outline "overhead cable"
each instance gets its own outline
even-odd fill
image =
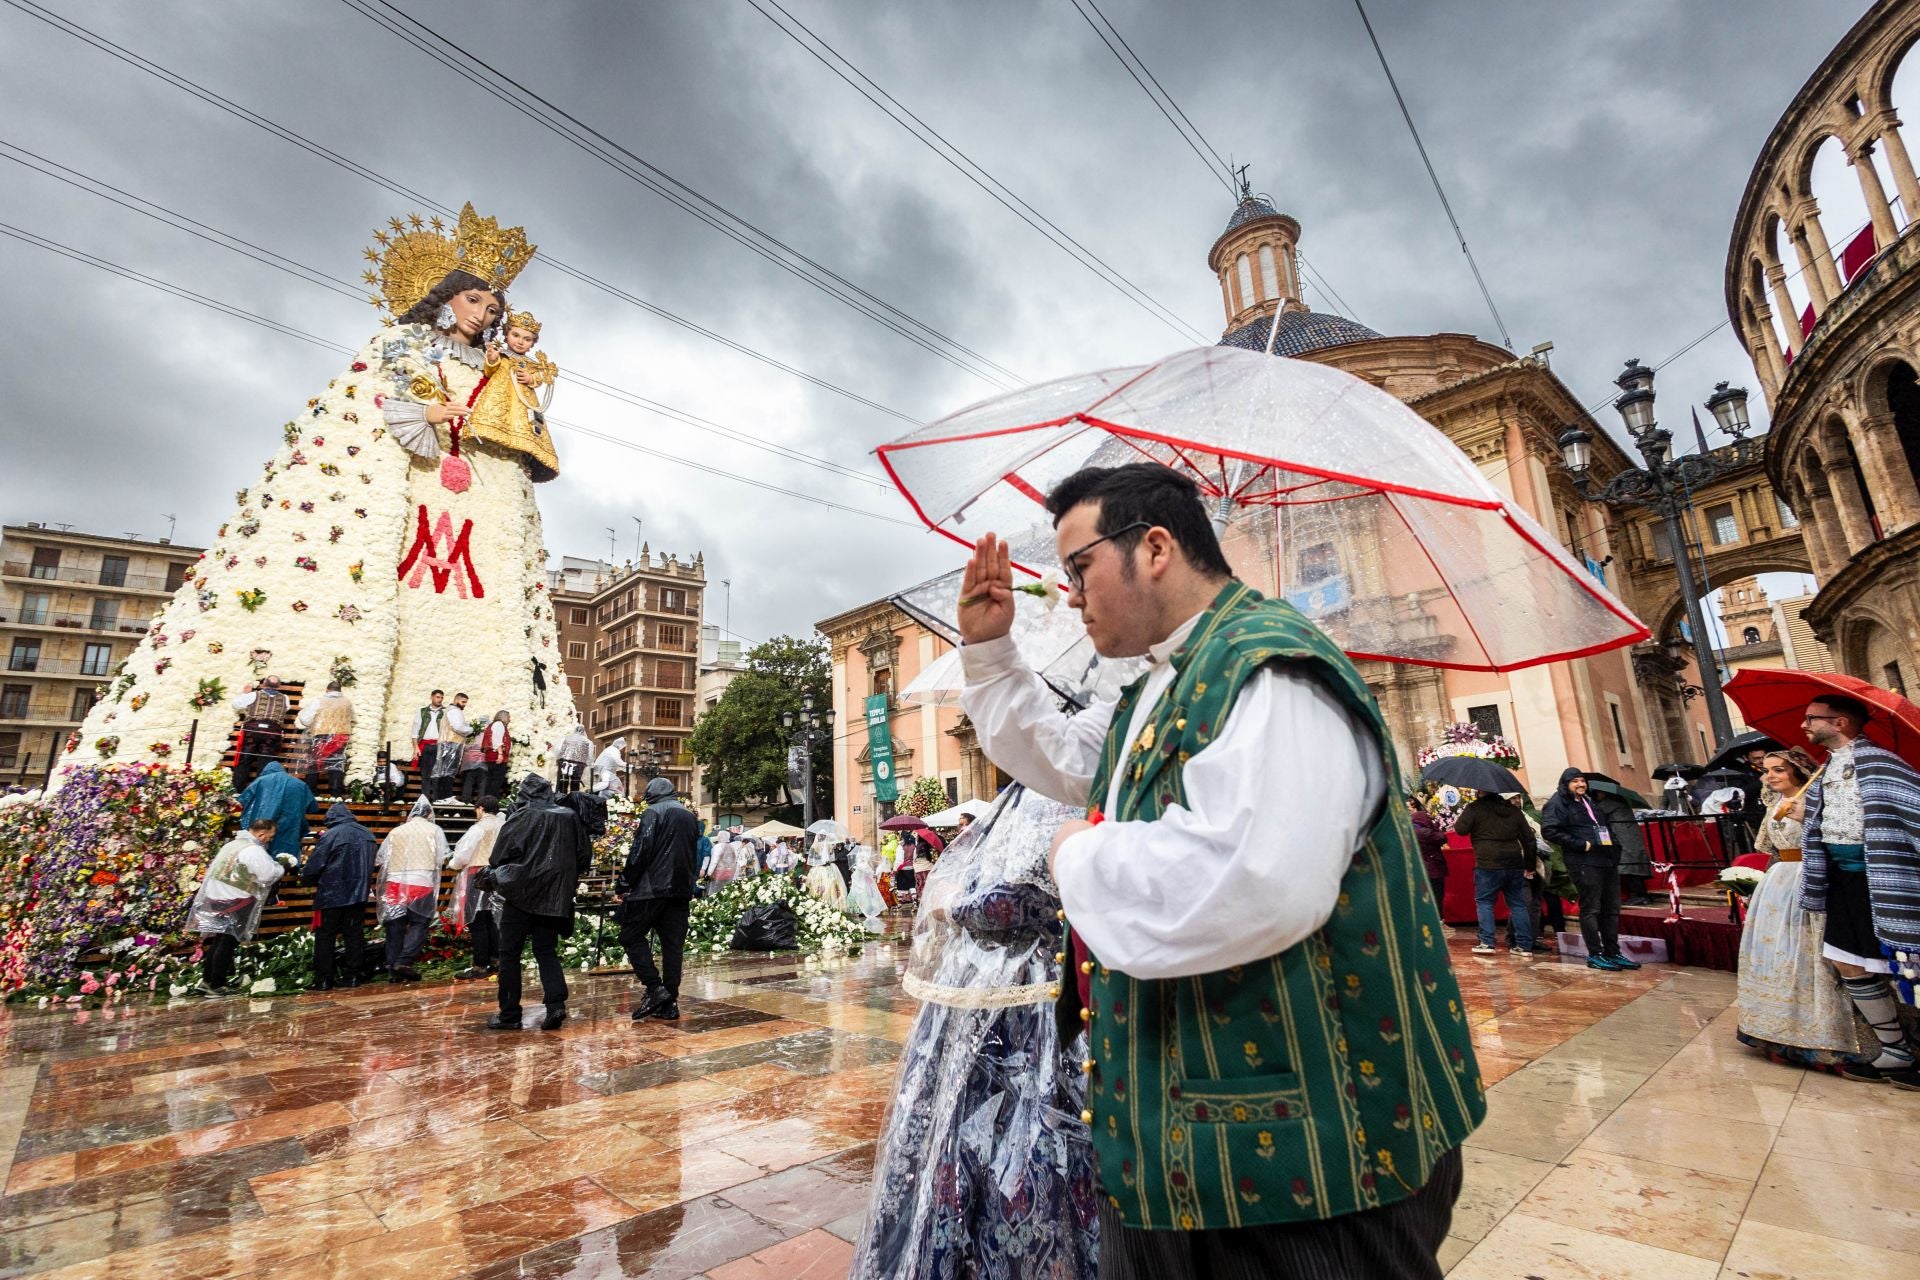
[[[0,234],[234,318],[342,355],[352,355],[355,349],[100,257],[8,223],[0,222]],[[712,466],[573,423],[549,418],[555,425],[648,455],[654,459],[836,510],[915,529],[923,528],[918,523],[766,482],[735,471]]]
[[[35,18],[117,60],[304,151],[427,210],[450,217],[457,216],[457,210],[228,99],[28,0],[0,0],[26,15]],[[921,418],[881,403],[784,362],[687,319],[543,252],[533,264],[552,268],[667,321],[792,376],[903,421],[918,423]]]
[[[944,161],[1061,250],[1135,304],[1185,338],[1205,341],[1205,335],[1044,215],[864,73],[832,45],[791,14],[776,0],[747,0],[755,10]]]
[[[1362,0],[1355,0],[1356,6],[1391,90],[1441,204],[1480,291],[1506,347],[1511,350],[1513,343],[1474,258],[1417,129],[1382,48],[1367,16]]]

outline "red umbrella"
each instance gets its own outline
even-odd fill
[[[1893,692],[1844,674],[1789,670],[1742,669],[1723,688],[1740,710],[1749,725],[1784,744],[1806,747],[1818,761],[1827,753],[1807,739],[1802,719],[1807,705],[1824,694],[1840,694],[1856,699],[1873,709],[1863,736],[1897,754],[1920,770],[1920,706]]]
[[[924,828],[925,824],[919,817],[909,814],[900,814],[889,818],[880,824],[880,829],[890,831],[914,830]]]

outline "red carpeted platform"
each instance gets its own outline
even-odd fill
[[[1727,920],[1723,909],[1715,916],[1711,907],[1701,908],[1702,914],[1692,914],[1697,908],[1689,907],[1689,916],[1673,922],[1666,921],[1667,910],[1664,905],[1656,908],[1622,910],[1619,929],[1620,934],[1663,939],[1667,944],[1672,963],[1730,971],[1736,971],[1742,926]]]

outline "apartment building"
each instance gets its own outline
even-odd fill
[[[48,774],[55,756],[168,599],[190,574],[202,549],[128,537],[112,537],[30,522],[0,527],[0,725],[0,784],[36,784]]]
[[[695,715],[705,577],[703,554],[685,562],[672,553],[655,555],[644,544],[639,559],[616,567],[606,562],[567,557],[550,576],[549,591],[559,625],[563,671],[598,749],[625,737],[633,795],[643,790],[650,767],[671,779],[682,793],[692,792],[694,763],[687,746]]]

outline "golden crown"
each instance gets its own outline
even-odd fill
[[[439,216],[424,221],[418,214],[390,219],[387,230],[375,230],[376,248],[365,249],[364,257],[375,266],[363,273],[362,279],[380,291],[369,300],[395,320],[426,296],[450,272],[463,269],[497,289],[505,289],[532,258],[537,248],[528,243],[522,227],[501,228],[495,218],[480,218],[470,202],[464,205],[451,236]]]
[[[502,329],[518,327],[527,330],[537,339],[541,331],[541,324],[530,311],[521,311],[510,313]]]

